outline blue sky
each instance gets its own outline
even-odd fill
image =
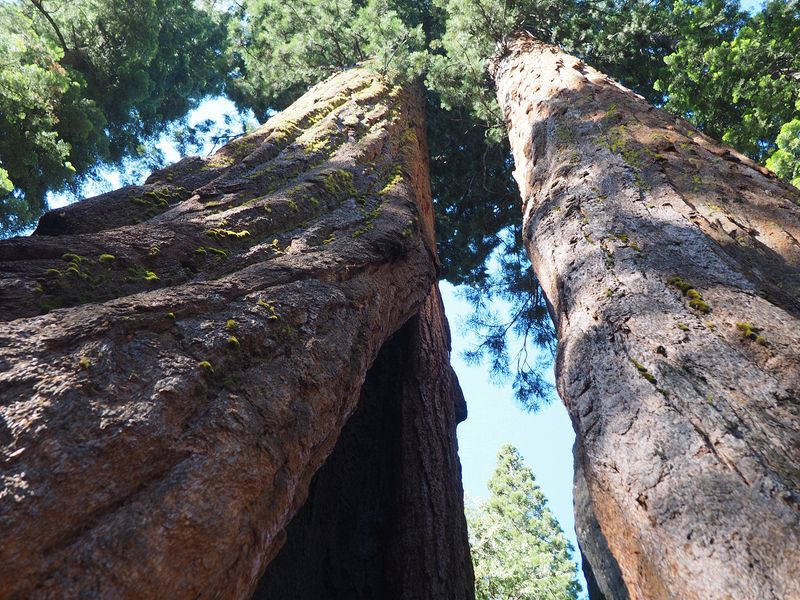
[[[475,343],[474,336],[462,326],[471,311],[469,304],[459,296],[457,288],[446,282],[441,282],[442,294],[453,337],[453,349],[451,360],[466,398],[469,414],[467,420],[458,426],[459,453],[461,458],[465,496],[476,500],[486,498],[488,494],[486,484],[495,468],[497,452],[503,444],[510,443],[517,447],[532,470],[549,503],[551,509],[569,538],[577,550],[572,504],[572,448],[574,433],[565,408],[558,398],[535,414],[525,413],[516,405],[510,385],[501,386],[490,383],[487,366],[467,364],[460,354]],[[552,381],[553,374],[551,369],[548,377]]]

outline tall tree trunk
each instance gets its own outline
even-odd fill
[[[800,598],[800,216],[798,191],[735,151],[721,145],[574,58],[524,36],[518,36],[492,67],[500,102],[507,122],[523,204],[525,245],[550,304],[559,339],[556,373],[558,390],[569,411],[577,435],[576,460],[586,479],[592,515],[577,514],[578,531],[601,531],[632,598]],[[600,529],[590,527],[595,516]]]
[[[43,216],[35,236],[0,242],[0,394],[3,487],[0,496],[0,598],[93,597],[122,598],[241,598],[252,593],[266,564],[279,551],[287,524],[303,503],[312,477],[330,454],[347,419],[355,409],[368,369],[386,341],[416,313],[412,338],[428,340],[425,354],[406,362],[397,376],[412,380],[402,410],[426,411],[426,402],[445,408],[418,416],[424,424],[411,432],[397,422],[408,486],[435,480],[431,493],[442,491],[431,503],[417,487],[401,501],[403,518],[389,524],[419,522],[402,544],[424,543],[426,523],[441,519],[444,541],[430,552],[439,572],[453,578],[450,594],[409,593],[402,598],[470,598],[471,579],[454,434],[458,387],[449,369],[445,323],[435,286],[437,272],[421,93],[389,87],[381,78],[364,70],[350,70],[318,86],[258,130],[231,143],[209,159],[189,158],[152,175],[144,186],[128,187]],[[378,540],[396,553],[393,537]],[[394,571],[415,567],[410,557]]]

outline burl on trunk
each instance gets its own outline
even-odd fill
[[[550,304],[558,333],[557,386],[577,433],[576,462],[587,484],[579,505],[595,514],[577,514],[579,532],[605,536],[605,540],[583,540],[584,550],[607,547],[618,564],[626,589],[616,594],[611,576],[606,593],[644,599],[799,598],[800,590],[800,193],[755,163],[701,133],[562,51],[519,35],[492,68],[507,123],[523,202],[525,244]],[[588,556],[594,566],[614,563]]]
[[[392,397],[400,413],[390,451],[403,475],[388,524],[404,534],[379,538],[380,551],[397,558],[383,579],[405,583],[420,576],[410,547],[428,543],[435,530],[443,540],[428,556],[437,563],[438,583],[402,598],[471,598],[471,576],[454,432],[460,395],[449,362],[446,325],[436,289],[437,270],[421,93],[391,86],[374,74],[355,68],[320,84],[257,131],[234,141],[209,158],[190,158],[152,175],[144,186],[129,187],[44,215],[34,236],[0,242],[0,394],[3,487],[0,496],[0,598],[241,598],[253,593],[265,566],[279,551],[287,525],[306,499],[310,481],[336,445],[341,430],[357,405],[368,370],[387,340],[413,317],[405,337],[419,342],[424,351],[396,366],[404,391]]]

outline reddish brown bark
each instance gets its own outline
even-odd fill
[[[366,373],[384,343],[423,307],[437,275],[421,95],[391,86],[367,71],[351,69],[318,86],[255,132],[231,143],[212,157],[188,159],[152,175],[145,186],[131,187],[45,215],[33,237],[0,241],[0,400],[3,486],[0,496],[0,596],[4,598],[242,598],[253,592],[265,564],[280,550],[284,530],[306,496],[310,480],[329,455],[357,403]],[[447,489],[451,552],[436,556],[462,565],[465,543],[459,485],[451,418],[427,424],[446,438],[431,466]],[[428,335],[443,336],[443,315],[429,304]],[[437,371],[446,364],[446,351],[440,344],[429,358]],[[449,388],[431,396],[441,405],[451,402],[456,383],[450,379]],[[460,598],[471,573],[464,570],[451,598]],[[434,381],[417,373],[422,391]]]
[[[742,155],[718,143],[562,51],[520,35],[493,67],[499,100],[507,121],[523,203],[525,244],[552,309],[559,341],[556,371],[558,391],[570,413],[577,435],[576,460],[585,478],[587,498],[579,504],[594,514],[578,514],[578,530],[604,536],[583,548],[608,546],[631,598],[800,598],[800,284],[800,193]]]
[[[472,564],[468,549],[460,488],[460,469],[456,452],[455,423],[466,416],[463,398],[448,362],[449,338],[437,290],[429,296],[422,310],[385,344],[367,375],[357,410],[344,429],[334,452],[312,482],[310,497],[289,527],[287,543],[265,572],[254,599],[315,600],[438,598],[473,598]]]

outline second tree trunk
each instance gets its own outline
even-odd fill
[[[577,436],[576,459],[587,486],[580,505],[594,514],[577,514],[579,532],[595,532],[606,539],[581,543],[587,552],[608,546],[630,597],[644,599],[800,598],[800,353],[800,193],[748,159],[719,144],[569,55],[520,35],[493,66],[499,101],[508,125],[524,213],[524,242],[550,304],[558,333],[557,388],[570,413]],[[614,594],[614,577],[609,577],[605,589]],[[587,557],[596,566],[614,562]]]

